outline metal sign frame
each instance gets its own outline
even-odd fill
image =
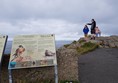
[[[55,83],[58,83],[58,67],[57,67],[57,64],[53,65],[54,68],[54,79],[55,79]],[[12,69],[8,69],[9,70],[9,83],[13,83],[13,78],[12,78]],[[15,70],[13,69],[13,70]],[[56,45],[55,45],[56,46]],[[56,47],[55,48],[56,48]],[[46,66],[45,66],[46,67]]]
[[[3,55],[4,54],[7,41],[8,37],[7,35],[2,35],[6,37],[5,40],[5,41],[2,53],[0,63],[0,82],[1,80],[1,71],[2,65],[1,67],[2,63]]]

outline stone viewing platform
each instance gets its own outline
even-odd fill
[[[99,37],[94,40],[90,40],[89,36],[88,39],[82,38],[80,38],[80,39],[69,44],[67,44],[58,49],[57,50],[57,55],[58,71],[59,83],[61,83],[62,80],[74,81],[79,81],[79,67],[78,62],[79,56],[88,52],[95,50],[97,48],[118,48],[118,36],[111,36],[107,37]],[[45,68],[33,68],[27,69],[15,70],[11,71],[13,72],[13,79],[14,83],[27,83],[26,80],[28,80],[28,82],[38,81],[40,80],[43,81],[41,80],[46,80],[50,81],[46,83],[54,83],[54,68],[52,67],[47,67]],[[2,68],[2,76],[1,83],[8,83],[8,67],[9,55],[3,57]],[[78,83],[80,82],[76,82]]]
[[[72,43],[69,45],[70,44],[64,46],[66,47],[67,46],[68,49],[74,49],[80,47],[87,42],[89,42],[94,43],[99,45],[99,47],[104,48],[115,48],[116,47],[117,49],[118,45],[118,36],[110,36],[106,37],[98,37],[94,40],[91,40],[89,36],[87,39],[86,39],[82,37],[83,38],[81,38],[77,41],[73,41],[73,43]]]
[[[98,40],[100,43],[101,41],[100,46],[100,47],[107,48],[116,48],[114,47],[118,48],[118,36],[112,36],[108,37],[99,37],[95,39]]]
[[[106,37],[98,37],[94,40],[90,40],[90,38],[87,39],[87,42],[90,42],[98,44],[100,48],[118,48],[118,36],[110,36]],[[80,38],[79,41],[86,40],[84,38]]]

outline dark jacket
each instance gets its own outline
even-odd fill
[[[87,28],[84,28],[83,30],[84,34],[88,34],[89,30],[88,26]]]
[[[91,25],[91,30],[94,30],[96,26],[96,22],[94,20],[92,23],[88,23],[87,25]]]

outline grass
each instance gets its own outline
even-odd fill
[[[85,40],[79,40],[79,42],[80,44],[85,42]]]
[[[69,44],[65,44],[64,47],[66,48],[71,45]]]
[[[76,50],[77,50],[79,54],[83,54],[94,50],[97,48],[98,48],[99,45],[95,43],[87,42],[84,41],[86,40],[80,40],[79,43],[84,45],[82,45],[82,46],[77,48]],[[63,45],[65,46],[63,47],[68,48],[68,46],[70,46],[72,44],[76,44],[77,42],[78,41],[74,41],[70,44]]]
[[[72,44],[76,44],[78,42],[74,40],[71,44],[65,44],[64,47],[66,48]]]
[[[84,45],[78,48],[77,47],[77,51],[81,54],[83,54],[94,50],[99,47],[98,46],[98,45],[94,43],[88,42],[87,41]]]
[[[76,44],[78,42],[74,40],[72,43],[72,44]]]

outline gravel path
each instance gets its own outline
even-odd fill
[[[118,83],[118,48],[110,48],[108,49],[102,48],[98,49],[95,50],[95,51],[88,53],[84,55],[81,55],[79,59],[79,75],[80,83]]]

